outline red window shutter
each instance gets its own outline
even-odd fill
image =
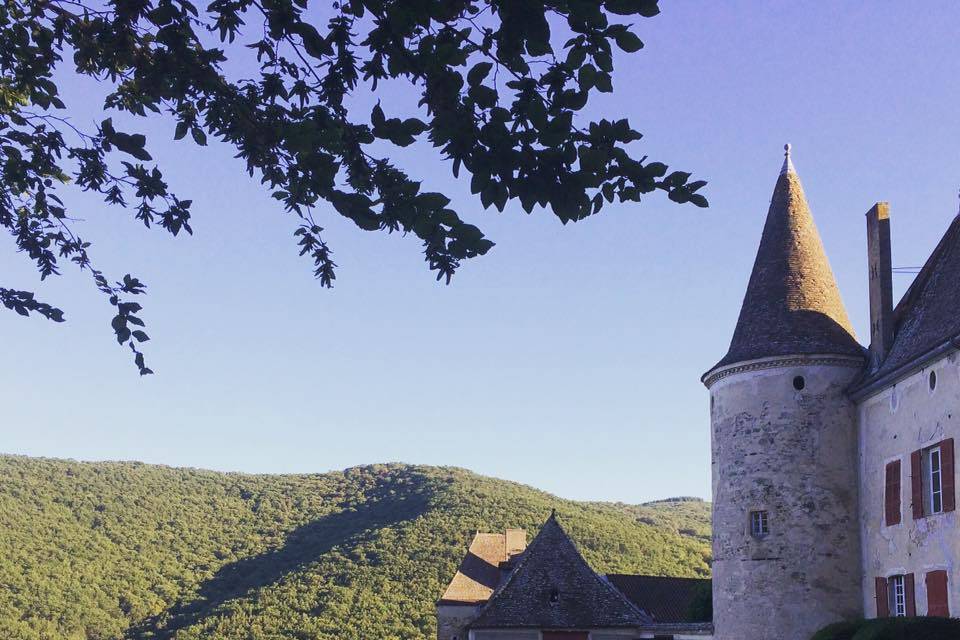
[[[912,496],[912,507],[913,519],[919,519],[923,517],[922,467],[921,462],[921,450],[916,450],[911,455],[911,474]]]
[[[954,441],[953,438],[944,440],[940,443],[941,451],[941,459],[943,508],[943,512],[954,511],[956,506],[955,491]]]
[[[901,523],[901,462],[898,460],[886,464],[885,491],[885,522],[887,526],[895,525]]]
[[[913,572],[904,575],[904,586],[905,608],[906,617],[916,617],[915,589],[914,576]]]
[[[889,617],[889,605],[887,589],[887,579],[882,577],[876,577],[875,581],[876,603],[877,617],[882,618]]]
[[[927,615],[932,616],[949,617],[949,612],[947,586],[947,573],[943,570],[935,570],[927,573],[925,579],[927,592],[928,608]]]

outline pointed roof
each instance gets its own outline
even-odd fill
[[[897,306],[894,312],[895,337],[889,353],[879,368],[870,378],[876,379],[921,358],[933,349],[960,334],[960,314],[957,309],[960,298],[960,213],[958,213],[935,249]]]
[[[493,595],[470,626],[471,629],[500,628],[579,629],[627,627],[649,624],[653,621],[603,578],[590,568],[557,520],[553,513],[527,548],[510,577]]]
[[[728,354],[712,369],[738,362],[767,357],[808,354],[863,355],[863,348],[857,343],[799,179],[793,165],[788,144],[786,157],[775,187],[752,272]]]

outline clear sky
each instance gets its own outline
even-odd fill
[[[403,153],[403,164],[431,190],[447,191],[462,214],[499,243],[487,256],[465,264],[450,287],[434,282],[413,239],[365,232],[321,212],[339,268],[336,289],[322,290],[293,246],[294,222],[243,171],[228,148],[172,141],[171,122],[148,123],[148,144],[179,196],[194,199],[195,236],[176,238],[143,229],[130,217],[90,199],[74,198],[102,269],[118,277],[129,270],[147,283],[148,363],[158,374],[142,379],[109,330],[110,309],[84,277],[71,270],[43,284],[9,238],[0,239],[0,285],[31,290],[66,310],[68,322],[60,325],[0,312],[0,452],[90,460],[121,459],[249,472],[318,472],[383,461],[454,465],[534,485],[567,498],[637,501],[677,495],[709,496],[708,396],[698,377],[726,352],[782,157],[782,145],[788,141],[850,314],[862,340],[867,333],[864,212],[878,199],[891,202],[895,266],[920,266],[956,212],[960,174],[960,54],[957,43],[960,6],[953,2],[838,2],[662,1],[662,15],[638,24],[646,49],[618,59],[614,94],[593,107],[594,116],[627,117],[645,136],[637,150],[708,180],[709,210],[676,205],[657,195],[639,205],[609,206],[599,215],[566,228],[545,211],[527,217],[518,204],[485,212],[427,144]],[[96,88],[70,81],[67,96],[93,122]],[[410,108],[411,96],[397,95],[384,103],[398,115]],[[901,293],[911,277],[898,275],[894,283]]]

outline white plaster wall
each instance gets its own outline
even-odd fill
[[[911,452],[953,436],[960,446],[960,359],[955,351],[858,405],[860,448],[860,513],[863,565],[864,610],[868,617],[876,617],[874,578],[914,572],[917,615],[927,614],[926,571],[947,569],[950,613],[954,616],[960,615],[960,568],[956,565],[960,552],[960,533],[956,511],[913,520],[911,504]],[[901,524],[888,527],[884,524],[885,465],[895,459],[901,460]],[[937,373],[937,388],[931,393],[928,382],[930,371]],[[898,406],[895,411],[891,400],[895,394]]]
[[[821,364],[815,359],[798,358],[790,366],[744,371],[717,380],[711,387],[713,506],[713,587],[714,637],[718,640],[805,640],[825,623],[862,616],[859,534],[857,521],[857,445],[855,408],[843,392],[859,371],[859,367]],[[748,527],[750,510],[767,510],[770,518],[770,534],[761,541],[752,537]],[[793,378],[803,375],[806,387],[801,391],[794,390]]]

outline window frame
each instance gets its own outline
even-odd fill
[[[756,539],[761,539],[766,537],[770,534],[769,519],[769,514],[767,510],[762,510],[758,509],[750,511],[749,519],[750,535]]]
[[[947,438],[915,450],[910,454],[911,466],[911,506],[914,520],[929,517],[936,517],[956,510],[956,482],[954,438]]]
[[[943,513],[943,480],[942,449],[939,444],[925,450],[925,460],[927,463],[927,472],[924,477],[927,482],[927,486],[929,505],[929,511],[928,515],[934,515]],[[934,460],[936,460],[936,466],[934,466]]]
[[[887,577],[890,617],[907,617],[906,594],[906,582],[905,575],[901,574],[897,574]]]

